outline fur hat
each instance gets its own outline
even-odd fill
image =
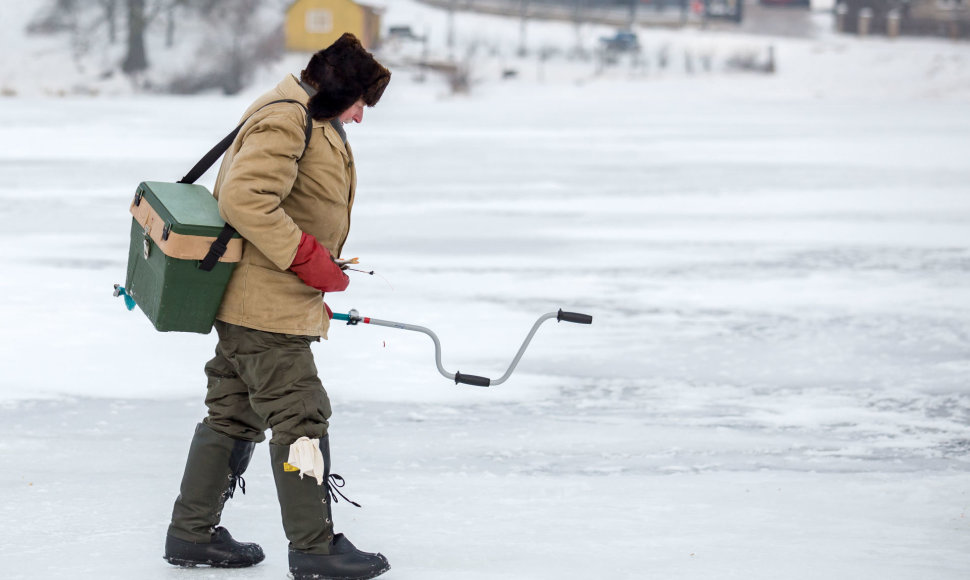
[[[374,106],[380,99],[390,79],[391,72],[383,66],[364,48],[356,37],[350,33],[345,33],[329,47],[314,53],[301,76],[303,80],[317,86],[318,92],[309,99],[308,108],[313,119],[324,120],[335,118],[362,98],[368,106]]]

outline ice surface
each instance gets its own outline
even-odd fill
[[[330,341],[313,347],[335,408],[331,429],[335,466],[364,510],[337,505],[337,525],[363,549],[384,551],[393,567],[387,578],[433,580],[607,578],[964,579],[969,571],[970,371],[970,121],[960,68],[929,78],[923,66],[934,52],[970,56],[966,46],[926,40],[889,42],[830,39],[784,45],[795,61],[774,79],[738,75],[573,81],[585,65],[563,63],[554,82],[481,83],[466,97],[448,97],[440,80],[418,84],[401,68],[384,99],[349,131],[359,167],[359,192],[347,251],[381,276],[354,275],[348,293],[329,297],[333,309],[428,326],[440,335],[447,369],[495,377],[502,373],[537,315],[560,308],[591,313],[593,326],[546,323],[507,384],[491,389],[454,386],[436,374],[428,337],[387,328],[334,326]],[[132,95],[98,99],[16,98],[0,102],[0,433],[0,574],[5,578],[283,578],[287,552],[264,444],[247,474],[247,495],[232,499],[223,520],[237,538],[263,543],[268,560],[249,571],[178,570],[161,561],[164,535],[193,426],[204,415],[202,367],[214,347],[214,336],[155,333],[144,316],[111,297],[112,284],[124,281],[130,198],[140,180],[176,180],[233,125],[253,94],[236,97],[173,98]],[[885,75],[899,84],[899,95],[876,94]],[[684,44],[704,37],[663,33]]]

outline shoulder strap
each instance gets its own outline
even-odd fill
[[[291,99],[281,99],[265,104],[250,115],[200,159],[196,164],[178,183],[192,184],[207,171],[230,147],[244,124],[248,121],[251,116],[266,106],[279,103],[296,103],[306,112],[304,154],[309,144],[312,134],[312,120],[306,106],[302,102]],[[199,268],[204,271],[211,271],[226,251],[230,240],[235,235],[236,231],[230,224],[226,223],[217,238],[211,245],[208,253],[199,264]]]
[[[309,143],[312,133],[312,120],[306,106],[302,102],[291,99],[283,99],[270,102],[262,106],[248,116],[232,131],[227,135],[199,160],[185,176],[176,183],[192,184],[200,177],[226,152],[233,142],[241,129],[251,116],[263,108],[278,103],[294,103],[303,108],[306,114],[304,153]]]

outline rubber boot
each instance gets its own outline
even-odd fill
[[[231,568],[253,566],[265,558],[262,548],[258,544],[236,542],[225,528],[218,527],[225,502],[234,495],[237,485],[245,494],[245,483],[242,476],[251,459],[255,443],[231,438],[213,430],[202,422],[197,426],[189,451],[179,495],[175,502],[171,523],[168,530],[164,558],[173,565],[184,566],[204,565]]]
[[[285,532],[289,542],[289,567],[294,580],[360,580],[373,578],[387,571],[391,566],[382,554],[361,552],[342,534],[335,534],[332,519],[329,439],[326,435],[320,439],[320,448],[324,459],[325,475],[323,484],[318,484],[314,477],[308,476],[300,477],[299,471],[287,471],[284,466],[289,457],[289,446],[270,444],[270,453]]]

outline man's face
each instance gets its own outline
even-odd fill
[[[362,123],[364,108],[366,105],[362,98],[356,101],[356,102],[338,116],[341,123],[346,124],[353,122]]]

